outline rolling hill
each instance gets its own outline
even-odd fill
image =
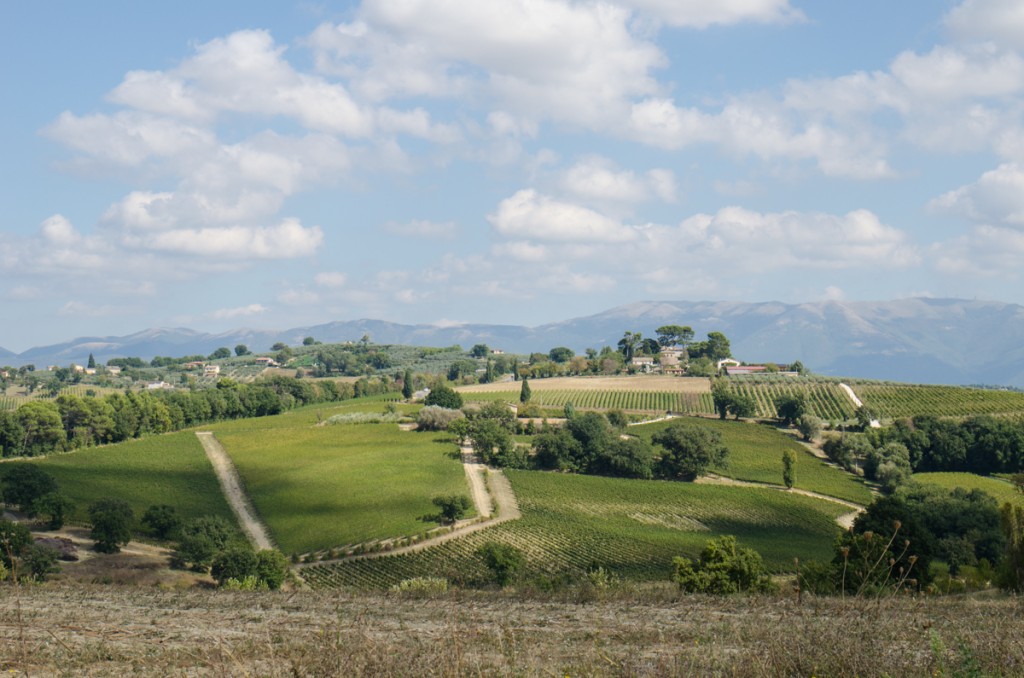
[[[30,349],[20,354],[0,354],[0,361],[16,365],[30,363],[37,365],[83,363],[91,352],[101,362],[113,357],[200,354],[242,343],[257,351],[265,351],[278,340],[295,346],[307,335],[324,342],[355,341],[367,334],[377,343],[437,346],[485,344],[510,352],[527,353],[564,345],[580,351],[588,347],[614,346],[626,329],[653,336],[657,327],[667,323],[691,325],[699,338],[711,331],[723,331],[731,340],[733,353],[742,360],[787,362],[798,359],[816,373],[923,383],[988,384],[1024,387],[1024,307],[1008,303],[971,300],[912,298],[885,302],[854,302],[832,301],[800,304],[728,302],[643,301],[621,306],[597,314],[534,327],[480,324],[446,325],[410,325],[371,319],[340,321],[282,331],[242,329],[216,334],[203,333],[188,329],[152,329],[121,337],[85,337],[54,345]]]

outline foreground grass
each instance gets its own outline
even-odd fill
[[[662,676],[726,675],[742,678],[785,676],[1007,676],[1024,674],[1024,645],[1021,640],[1024,605],[1020,599],[924,598],[852,599],[768,598],[682,596],[669,587],[608,592],[604,597],[540,596],[524,592],[453,592],[431,600],[370,593],[241,593],[196,591],[175,592],[127,587],[57,587],[48,585],[4,590],[0,598],[0,670],[19,675],[137,675],[384,676]]]
[[[796,488],[820,493],[861,504],[869,504],[872,497],[869,489],[861,480],[814,456],[796,440],[770,426],[750,423],[701,418],[697,419],[678,419],[633,427],[628,431],[649,441],[655,433],[679,421],[709,427],[719,432],[729,450],[728,467],[715,472],[724,476],[747,481],[782,484],[782,458],[784,450],[793,450],[796,455]]]
[[[667,580],[674,555],[696,555],[711,536],[735,534],[743,545],[755,548],[775,571],[791,569],[793,557],[829,559],[839,529],[834,518],[849,510],[834,503],[769,489],[621,479],[530,471],[506,471],[515,491],[523,517],[416,553],[303,568],[303,576],[313,586],[331,587],[346,586],[385,588],[409,577],[432,575],[467,585],[481,585],[489,578],[475,550],[489,540],[511,544],[526,554],[525,580],[557,580],[562,577],[577,578],[597,566],[624,580]]]
[[[202,447],[193,432],[185,431],[129,441],[115,445],[86,449],[25,462],[13,462],[38,464],[56,479],[61,491],[76,505],[70,519],[81,522],[88,522],[87,507],[100,499],[113,498],[127,501],[139,518],[150,505],[165,504],[175,507],[185,520],[205,515],[222,516],[234,525],[235,519],[222,493],[215,475]]]
[[[380,404],[355,403],[340,407],[311,407],[278,416],[216,424],[209,427],[228,451],[259,514],[284,553],[298,553],[385,538],[417,534],[434,525],[421,521],[419,517],[437,512],[430,499],[441,494],[469,494],[461,462],[452,456],[455,445],[436,434],[401,431],[396,424],[315,425],[335,414],[356,411],[382,411]]]
[[[1007,502],[1024,505],[1024,494],[1016,490],[1015,486],[1008,481],[1000,478],[981,476],[969,473],[936,472],[934,473],[918,473],[913,475],[912,479],[920,483],[940,486],[947,489],[962,488],[968,490],[979,489],[991,495],[1001,505]]]

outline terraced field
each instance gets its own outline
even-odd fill
[[[470,494],[460,461],[451,454],[457,447],[441,434],[401,431],[397,424],[316,425],[335,414],[356,411],[383,411],[380,403],[353,402],[343,406],[312,406],[277,416],[220,423],[209,427],[230,455],[259,514],[284,553],[302,553],[378,539],[418,534],[437,524],[421,521],[419,517],[437,512],[431,497],[443,494]]]
[[[439,576],[467,586],[487,581],[487,574],[475,550],[488,541],[511,544],[523,550],[527,559],[524,578],[578,576],[599,565],[615,576],[635,580],[659,580],[668,578],[674,555],[695,555],[709,537],[725,534],[735,534],[742,544],[759,550],[772,570],[783,571],[792,566],[792,557],[829,559],[838,528],[834,518],[849,510],[837,504],[775,490],[594,477],[532,471],[507,471],[524,517],[417,553],[304,567],[302,576],[315,587],[342,587],[385,588],[415,576]]]
[[[948,386],[928,386],[891,383],[852,383],[851,387],[865,405],[873,409],[884,419],[891,419],[926,414],[944,417],[963,417],[988,414],[995,415],[1024,415],[1024,393],[1020,392]]]
[[[828,464],[811,453],[791,436],[768,425],[700,418],[691,421],[696,424],[709,427],[719,432],[729,450],[728,467],[714,472],[724,476],[747,481],[782,484],[782,456],[786,449],[796,452],[796,488],[820,493],[861,504],[870,503],[872,497],[869,488],[859,479],[833,465]],[[657,432],[679,421],[689,421],[684,418],[631,427],[628,432],[648,440]]]

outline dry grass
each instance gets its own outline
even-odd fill
[[[689,377],[677,377],[658,375],[635,375],[629,376],[584,377],[559,377],[529,380],[531,391],[562,390],[601,391],[643,391],[685,393],[710,393],[710,382],[707,378]],[[464,393],[497,392],[515,392],[518,398],[521,382],[495,382],[497,383],[482,384],[458,387],[458,391]]]
[[[4,588],[0,597],[0,669],[26,675],[401,676],[531,675],[652,676],[728,675],[732,676],[1017,675],[1024,673],[1024,637],[1021,600],[960,598],[863,600],[770,598],[724,598],[682,597],[669,587],[608,593],[600,600],[580,601],[581,595],[543,596],[457,591],[428,600],[380,594],[256,593],[197,591],[176,592],[128,587],[47,587]]]

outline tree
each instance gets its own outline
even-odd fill
[[[528,379],[524,378],[522,381],[519,399],[521,403],[525,404],[529,402],[531,398],[531,389],[529,385]]]
[[[440,523],[448,524],[453,524],[463,517],[471,505],[469,498],[464,495],[444,495],[434,497],[431,501],[439,510]]]
[[[286,579],[289,571],[289,560],[278,550],[274,549],[260,550],[256,555],[257,557],[256,576],[265,583],[270,590],[278,590]]]
[[[726,384],[724,379],[715,379],[711,388],[714,409],[722,420],[726,419],[734,399],[734,395],[732,391]]]
[[[92,525],[90,537],[96,541],[95,549],[103,553],[118,553],[121,546],[126,544],[131,540],[134,521],[134,514],[129,504],[123,500],[111,499],[104,499],[90,505],[88,511]]]
[[[710,332],[707,336],[706,348],[705,349],[706,355],[710,360],[714,362],[731,357],[731,352],[730,343],[726,336],[720,332]]]
[[[59,573],[61,568],[57,561],[59,556],[57,549],[44,544],[32,544],[24,550],[21,557],[22,563],[27,569],[33,579],[37,581],[45,581],[48,575]]]
[[[872,421],[878,419],[878,415],[875,410],[865,405],[862,405],[856,409],[855,414],[856,419],[861,428],[865,430],[869,428]]]
[[[91,352],[88,357],[87,366],[87,368],[94,369],[96,368],[96,362],[93,354]]]
[[[470,355],[475,358],[483,358],[487,356],[490,351],[489,347],[486,344],[480,343],[473,346],[470,351]]]
[[[417,425],[418,429],[428,431],[439,431],[448,430],[454,420],[465,419],[465,415],[461,410],[457,410],[435,406],[425,406],[418,411],[417,416]]]
[[[510,432],[495,419],[478,419],[470,423],[469,436],[472,442],[473,450],[485,464],[505,467],[520,468],[526,465],[525,455],[519,453]]]
[[[229,358],[231,355],[231,351],[226,347],[220,347],[213,352],[209,357],[209,360],[215,360]]]
[[[406,369],[403,376],[403,380],[402,395],[406,400],[410,400],[414,393],[412,369]]]
[[[651,437],[653,442],[665,449],[655,468],[661,477],[686,481],[692,481],[712,467],[725,466],[728,450],[722,443],[720,434],[716,431],[702,426],[680,423],[675,423]]]
[[[256,574],[258,566],[258,559],[256,554],[249,545],[240,543],[231,546],[217,554],[211,562],[211,575],[222,587],[230,578],[239,581]]]
[[[575,352],[572,349],[562,346],[551,349],[548,354],[548,358],[553,362],[561,364],[567,363],[570,360],[575,356]]]
[[[69,499],[57,491],[52,491],[38,498],[33,504],[33,513],[37,515],[46,516],[47,520],[46,527],[51,530],[60,530],[64,525],[68,514],[73,510],[73,504]]]
[[[503,587],[509,584],[525,563],[525,558],[522,552],[517,548],[508,544],[493,542],[487,542],[478,549],[477,553],[492,574],[496,583]]]
[[[1002,589],[1019,593],[1024,592],[1024,507],[1006,502],[1000,510],[1001,526],[1006,542],[1005,550],[998,569],[997,582]]]
[[[796,420],[796,426],[806,442],[811,442],[819,437],[821,433],[822,423],[821,419],[809,413],[805,413]]]
[[[167,505],[151,505],[145,512],[141,519],[142,524],[147,525],[157,539],[170,539],[176,536],[181,526],[182,522],[174,507]]]
[[[24,404],[15,411],[15,415],[23,432],[23,438],[21,446],[21,453],[26,456],[33,456],[50,453],[61,449],[66,441],[66,435],[59,411],[55,403],[37,400],[33,400]]]
[[[792,489],[795,483],[795,476],[796,454],[791,450],[788,449],[784,451],[782,458],[783,468],[783,481],[787,489]]]
[[[463,400],[460,394],[448,387],[443,385],[439,385],[431,390],[424,400],[424,405],[435,405],[450,409],[460,409],[463,405]]]
[[[760,555],[754,549],[739,547],[735,536],[728,535],[707,541],[697,561],[680,556],[673,560],[674,571],[673,578],[682,591],[693,593],[718,594],[730,594],[742,592],[770,592],[776,589]]]
[[[205,570],[210,564],[214,556],[226,547],[233,533],[232,527],[222,518],[218,516],[204,516],[182,526],[178,548],[175,553],[175,559],[180,562],[191,563],[194,569]]]
[[[236,355],[240,357],[251,354],[248,347],[244,344],[237,344],[234,350]]]
[[[729,413],[734,415],[735,419],[755,417],[757,411],[757,403],[752,397],[744,395],[734,394],[728,408]]]
[[[276,352],[285,350],[289,348],[287,344],[283,342],[277,342],[272,345],[271,350]]]
[[[666,325],[656,329],[659,344],[664,347],[679,345],[685,347],[694,339],[694,332],[692,328],[688,326],[672,325]]]
[[[18,506],[19,510],[31,516],[35,515],[34,506],[36,502],[44,496],[57,491],[58,487],[56,482],[52,476],[37,465],[20,463],[7,468],[0,482],[4,501],[8,504]]]
[[[308,336],[303,339],[302,344],[305,346],[312,346],[318,343],[312,336]]]
[[[634,357],[636,351],[642,342],[643,338],[641,333],[637,332],[626,331],[623,336],[619,341],[617,345],[627,363]]]
[[[783,425],[789,426],[806,413],[807,409],[806,395],[803,392],[795,394],[786,394],[776,397],[774,402],[778,416]]]
[[[9,571],[13,565],[12,559],[20,557],[28,547],[34,543],[31,532],[27,526],[7,520],[0,519],[0,561]]]
[[[570,420],[575,417],[576,411],[573,401],[566,401],[563,407],[563,416],[566,420]]]

